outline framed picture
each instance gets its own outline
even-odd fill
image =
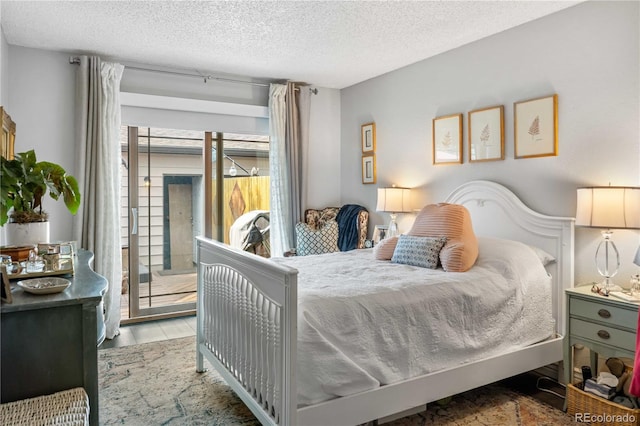
[[[504,160],[504,106],[494,106],[468,112],[468,147],[469,161],[474,162]]]
[[[0,298],[2,302],[8,303],[12,303],[12,298],[10,284],[8,277],[8,273],[7,273],[5,265],[0,266],[1,284],[2,285],[1,290],[1,296]]]
[[[2,130],[0,150],[0,155],[5,158],[12,160],[14,157],[14,150],[16,129],[16,125],[3,107],[0,107],[0,115],[2,118]]]
[[[361,133],[362,153],[374,153],[376,149],[375,123],[369,123],[361,126]]]
[[[558,126],[557,108],[558,102],[558,96],[555,94],[550,96],[523,101],[514,103],[514,123],[515,159],[551,156],[557,156],[558,148],[557,134]]]
[[[376,245],[382,240],[385,239],[388,230],[388,226],[384,225],[376,225],[373,232],[373,244]]]
[[[371,155],[367,155],[362,157],[362,184],[376,184],[376,165],[375,154]]]
[[[433,164],[462,164],[462,114],[453,114],[448,116],[437,117],[433,119],[432,132],[433,156]]]

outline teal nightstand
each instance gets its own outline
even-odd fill
[[[591,292],[591,284],[566,290],[567,316],[568,314],[567,329],[564,345],[564,373],[565,383],[571,383],[573,372],[573,345],[581,344],[590,349],[590,361],[593,377],[597,376],[597,364],[598,354],[607,357],[623,357],[634,358],[635,354],[636,332],[638,321],[638,312],[639,304],[625,301],[611,296],[607,297]]]

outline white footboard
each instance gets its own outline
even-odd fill
[[[199,372],[204,371],[203,356],[212,364],[251,410],[263,425],[271,424],[289,425],[296,424],[297,395],[295,370],[297,325],[297,270],[276,264],[258,256],[235,249],[216,241],[197,237],[198,286],[197,323],[197,352],[196,367]]]

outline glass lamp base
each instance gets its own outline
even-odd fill
[[[614,291],[623,291],[622,287],[609,281],[609,283],[606,279],[599,283],[600,288],[605,289],[608,293]]]
[[[398,234],[398,227],[396,221],[396,214],[391,212],[390,217],[391,218],[386,235],[387,238],[397,236]]]

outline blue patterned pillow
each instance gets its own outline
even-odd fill
[[[339,251],[337,244],[338,238],[338,223],[334,220],[329,220],[321,228],[314,230],[304,223],[297,223],[295,227],[297,237],[296,239],[297,245],[296,250],[296,254],[300,256],[328,253]]]
[[[400,235],[391,260],[393,263],[397,263],[433,269],[438,267],[439,254],[446,242],[446,237],[423,237],[404,235]]]

